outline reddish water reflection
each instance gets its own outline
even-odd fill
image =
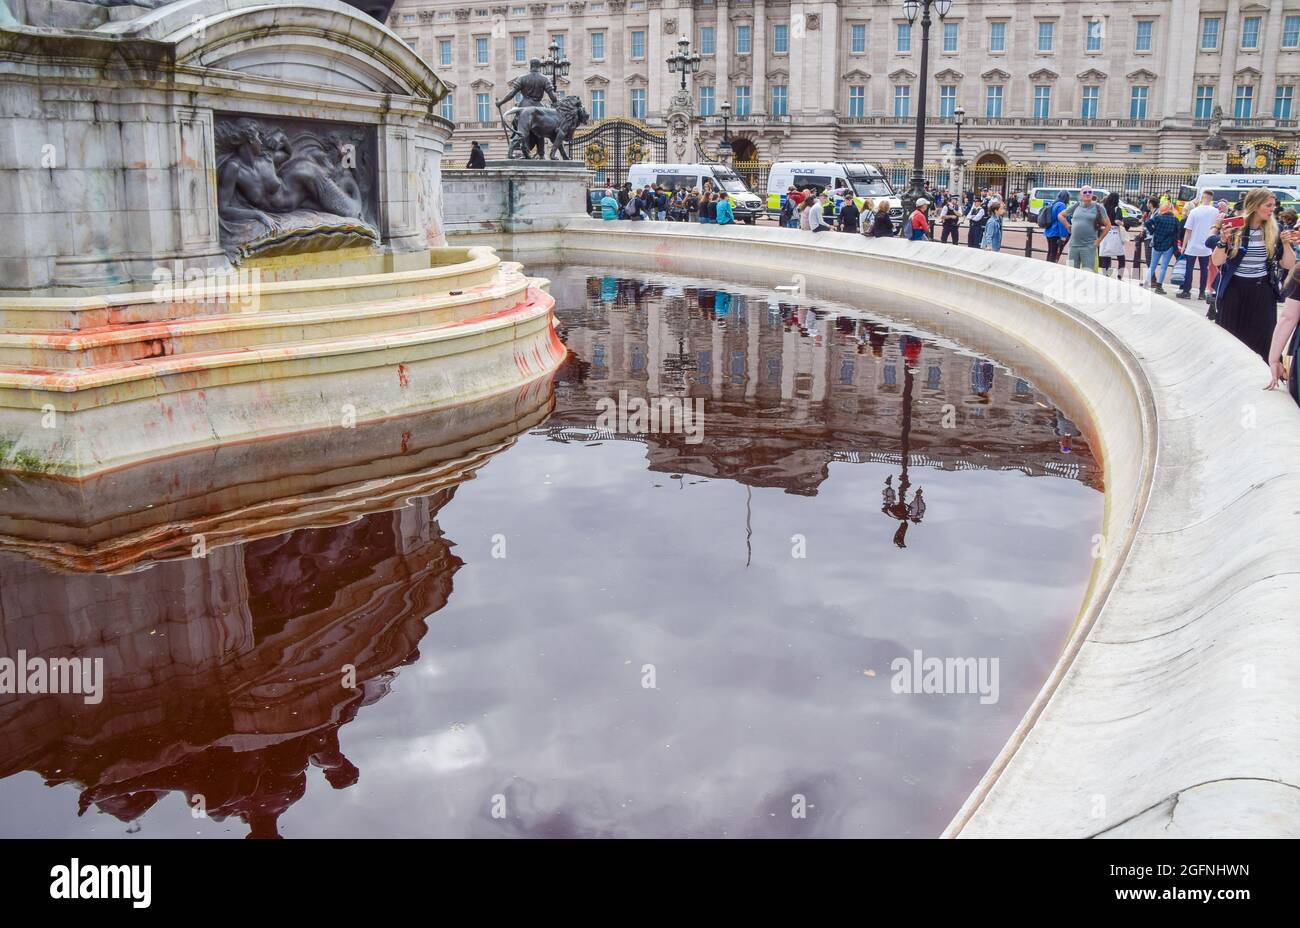
[[[607,278],[571,269],[551,272],[570,359],[556,381],[445,413],[175,459],[77,485],[3,478],[0,484],[0,654],[104,657],[108,694],[94,707],[73,696],[0,696],[0,793],[7,835],[121,833],[124,822],[146,834],[351,835],[935,834],[1008,734],[1049,667],[1088,579],[1088,542],[1101,517],[1100,472],[1079,432],[1040,390],[988,359],[890,321],[663,278]],[[891,697],[888,664],[916,646],[934,653],[1001,655],[1003,700],[987,709],[960,697]],[[621,393],[628,399],[670,396],[704,403],[703,434],[646,434],[604,427],[600,412]],[[794,794],[813,797],[808,818],[790,816]],[[810,539],[807,559],[790,559],[794,534]],[[643,667],[654,665],[661,679],[647,691]]]

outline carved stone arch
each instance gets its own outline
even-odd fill
[[[262,0],[196,0],[164,6],[141,18],[104,28],[126,37],[175,43],[176,64],[230,71],[273,80],[417,97],[436,102],[446,94],[445,85],[422,58],[393,31],[359,10],[339,0],[294,0],[269,6]],[[330,36],[347,36],[345,43]]]
[[[1247,66],[1239,69],[1234,73],[1235,78],[1246,79],[1254,81],[1258,81],[1262,75],[1260,70],[1251,66]]]
[[[1004,83],[1010,80],[1011,75],[1006,71],[1000,68],[993,68],[986,71],[981,74],[981,79],[987,82],[995,82]]]
[[[1077,79],[1082,82],[1103,82],[1107,80],[1108,75],[1094,68],[1089,68],[1076,75]]]
[[[649,83],[645,75],[639,73],[635,73],[625,78],[625,83],[631,86],[644,87]]]
[[[852,82],[866,83],[872,75],[860,69],[854,69],[847,72],[842,75],[842,80]]]
[[[478,78],[470,84],[471,89],[480,92],[489,91],[494,88],[495,85],[493,81],[483,78]]]
[[[1055,81],[1059,79],[1060,75],[1050,68],[1040,68],[1028,75],[1029,79],[1039,83]]]
[[[891,81],[896,83],[905,81],[910,82],[915,81],[917,75],[906,68],[899,68],[894,71],[889,73],[888,77]]]
[[[964,78],[964,74],[956,69],[949,67],[938,71],[934,76],[936,81],[941,84],[953,84],[961,82]]]
[[[1130,82],[1137,83],[1154,83],[1157,78],[1156,74],[1144,68],[1140,68],[1127,74],[1126,77]]]
[[[607,86],[610,82],[607,78],[599,74],[592,74],[584,80],[584,84],[590,87],[602,87]]]

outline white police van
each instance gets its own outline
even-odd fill
[[[670,193],[678,189],[703,190],[706,184],[714,191],[724,191],[729,194],[736,220],[753,224],[758,216],[764,213],[763,202],[746,185],[743,179],[727,166],[719,163],[673,164],[638,163],[630,167],[627,179],[634,189],[648,185],[661,186]]]
[[[772,164],[768,175],[767,190],[767,207],[770,214],[777,215],[783,207],[787,190],[791,185],[800,191],[810,189],[818,193],[844,189],[852,191],[855,203],[860,209],[867,198],[877,203],[883,198],[889,204],[891,221],[897,230],[903,219],[901,200],[884,175],[873,165],[860,162],[815,162],[779,161]],[[864,222],[870,223],[869,218],[864,218]]]

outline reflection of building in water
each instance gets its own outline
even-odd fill
[[[557,308],[569,348],[590,364],[583,382],[566,385],[546,429],[559,434],[564,427],[590,427],[596,420],[598,399],[626,390],[629,396],[685,395],[705,398],[704,442],[688,446],[681,435],[662,434],[645,437],[652,469],[731,477],[756,485],[781,486],[792,492],[814,493],[832,460],[901,462],[904,417],[907,413],[911,467],[1020,469],[1028,474],[1065,476],[1101,489],[1101,472],[1081,438],[1074,438],[1071,453],[1062,453],[1053,403],[1026,381],[982,358],[899,333],[884,323],[746,295],[605,277],[590,277],[584,294],[558,295]],[[910,368],[914,383],[907,409],[904,403],[905,372]]]
[[[369,424],[341,435],[307,435],[156,462],[83,484],[51,484],[7,478],[6,495],[45,505],[44,521],[7,515],[0,520],[6,542],[0,552],[0,653],[43,658],[103,659],[104,700],[92,706],[75,695],[0,695],[0,778],[34,769],[51,785],[72,782],[81,785],[80,811],[97,810],[131,822],[173,790],[217,821],[237,816],[255,836],[275,836],[278,817],[305,794],[308,766],[317,766],[336,790],[354,785],[361,773],[340,750],[339,729],[385,693],[398,668],[416,660],[428,617],[446,605],[460,562],[435,521],[460,484],[551,410],[550,378],[528,389],[425,415]],[[121,487],[169,489],[147,513],[127,511]],[[93,521],[98,532],[81,548],[66,541],[66,527]],[[210,540],[203,556],[175,556],[177,538],[187,553],[198,525]]]

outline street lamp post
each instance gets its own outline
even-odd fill
[[[732,107],[729,101],[724,100],[720,105],[721,117],[723,124],[723,138],[718,148],[719,157],[726,162],[731,157],[732,151],[729,136],[728,126]]]
[[[549,56],[542,60],[542,71],[548,75],[554,85],[557,77],[567,77],[570,70],[571,63],[567,58],[562,56],[558,42],[554,38],[548,47]]]
[[[905,217],[915,209],[916,201],[925,195],[923,170],[928,74],[928,48],[932,5],[936,10],[941,21],[945,18],[951,7],[952,0],[904,0],[903,6],[909,25],[913,24],[920,13],[922,33],[918,102],[914,146],[913,173],[910,186],[902,198]],[[905,231],[909,223],[905,221],[904,226]]]
[[[965,162],[964,153],[961,146],[961,129],[964,122],[965,111],[963,107],[957,106],[954,110],[954,117],[956,128],[956,140],[953,158],[956,174],[954,185],[958,194],[964,193],[964,166]]]
[[[701,57],[698,53],[692,54],[689,47],[690,42],[687,36],[683,35],[677,42],[678,52],[666,59],[670,73],[680,73],[680,91],[686,91],[686,76],[698,73],[701,63]]]
[[[961,130],[964,120],[965,111],[963,107],[959,106],[954,109],[954,114],[956,129],[956,139],[954,157],[960,160],[964,155],[961,145]]]

